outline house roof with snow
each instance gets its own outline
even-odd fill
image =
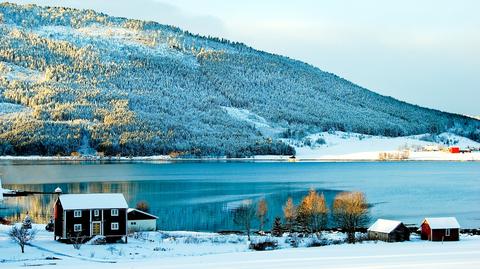
[[[65,194],[59,196],[60,201],[64,210],[85,209],[125,209],[129,207],[123,195],[119,193],[97,193],[95,194]]]
[[[368,228],[368,232],[369,231],[384,233],[389,233],[395,230],[398,226],[402,224],[402,222],[398,221],[382,219],[378,219],[375,223]]]
[[[431,229],[455,229],[460,228],[460,225],[455,217],[443,217],[441,218],[425,218],[425,219],[422,223],[427,222]]]
[[[135,220],[152,219],[158,219],[158,217],[156,216],[143,211],[135,208],[129,208],[127,211],[129,221],[130,220]]]

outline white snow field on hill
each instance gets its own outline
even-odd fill
[[[302,160],[378,160],[380,152],[395,152],[404,149],[410,149],[410,155],[408,160],[448,160],[459,161],[480,160],[480,152],[476,152],[465,154],[452,154],[447,152],[437,151],[426,152],[413,150],[424,146],[435,145],[444,147],[453,146],[457,146],[463,148],[480,148],[480,143],[471,140],[467,138],[449,133],[443,133],[437,136],[438,141],[426,141],[421,138],[429,136],[428,134],[402,137],[394,137],[374,136],[355,133],[337,132],[323,132],[310,135],[301,141],[288,139],[283,140],[288,144],[293,146],[296,151],[296,157]]]
[[[420,241],[415,234],[411,241],[402,243],[366,242],[353,245],[345,244],[306,248],[303,243],[297,248],[292,248],[287,242],[287,237],[276,238],[280,249],[271,251],[253,251],[248,249],[248,243],[245,236],[190,232],[153,232],[145,233],[139,238],[130,237],[128,243],[97,245],[86,243],[78,251],[70,244],[59,243],[53,240],[53,235],[43,229],[45,225],[33,225],[39,232],[31,246],[27,246],[24,254],[20,253],[20,248],[11,241],[6,234],[11,226],[0,225],[0,268],[40,267],[45,268],[106,268],[124,269],[170,268],[186,269],[195,268],[228,268],[235,269],[246,268],[250,269],[259,268],[307,268],[428,268],[463,268],[467,269],[480,268],[480,236],[472,236],[462,235],[460,242],[436,242]],[[338,240],[344,238],[344,233],[324,233],[324,239]],[[252,241],[265,237],[253,236]]]

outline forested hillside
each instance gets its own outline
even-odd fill
[[[221,39],[196,36],[177,28],[156,23],[112,17],[89,10],[78,10],[66,8],[47,8],[31,5],[23,6],[5,3],[0,6],[0,155],[69,155],[73,152],[90,148],[108,155],[147,155],[175,153],[196,156],[248,156],[254,154],[293,154],[293,149],[277,138],[303,137],[311,133],[329,130],[349,131],[375,135],[397,136],[448,131],[480,141],[480,122],[470,118],[420,107],[382,96],[307,64],[284,57],[255,50],[245,45]],[[260,118],[269,131],[233,115],[237,112]]]

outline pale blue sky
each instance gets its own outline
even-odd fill
[[[414,1],[410,0],[397,1],[373,0],[333,0],[329,1],[299,0],[284,1],[278,0],[244,0],[240,1],[228,0],[171,0],[66,0],[62,1],[42,0],[37,1],[17,0],[16,3],[35,3],[43,5],[60,5],[98,10],[112,15],[158,21],[167,24],[175,25],[195,33],[223,37],[236,41],[240,41],[259,49],[284,55],[301,60],[338,75],[379,93],[420,105],[468,115],[480,115],[480,15],[480,1],[468,0],[449,1],[433,0]]]

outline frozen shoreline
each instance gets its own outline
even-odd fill
[[[361,161],[370,162],[399,161],[473,161],[475,162],[480,161],[480,152],[454,154],[443,152],[411,152],[407,159],[380,160],[378,156],[382,153],[395,153],[399,151],[372,151],[370,152],[359,152],[343,154],[329,155],[297,155],[294,162],[357,162]],[[239,158],[215,157],[187,158],[174,158],[167,155],[157,155],[155,156],[119,157],[103,157],[87,156],[83,157],[61,156],[0,156],[0,161],[69,161],[67,162],[86,161],[116,161],[120,162],[129,161],[150,161],[154,162],[159,161],[169,162],[184,161],[208,162],[213,161],[257,161],[262,162],[266,161],[277,162],[290,162],[290,156],[274,155],[259,155],[251,157]]]
[[[169,155],[141,156],[124,157],[116,156],[98,156],[94,155],[82,156],[0,156],[0,160],[15,161],[156,161],[163,162],[186,161],[265,161],[284,162],[293,161],[324,162],[354,162],[363,161],[368,162],[385,161],[381,156],[390,155],[386,161],[476,161],[480,161],[480,143],[469,139],[449,133],[442,133],[436,137],[437,142],[425,141],[424,137],[430,134],[400,137],[394,137],[374,136],[355,133],[335,132],[324,132],[309,135],[302,140],[286,139],[280,139],[285,143],[293,147],[296,152],[296,159],[292,160],[291,156],[281,155],[259,155],[242,158],[228,158],[224,156],[184,157],[173,157]],[[476,151],[461,153],[448,153],[448,146],[454,146],[463,149],[475,149]],[[425,151],[428,147],[438,149],[435,151]]]

